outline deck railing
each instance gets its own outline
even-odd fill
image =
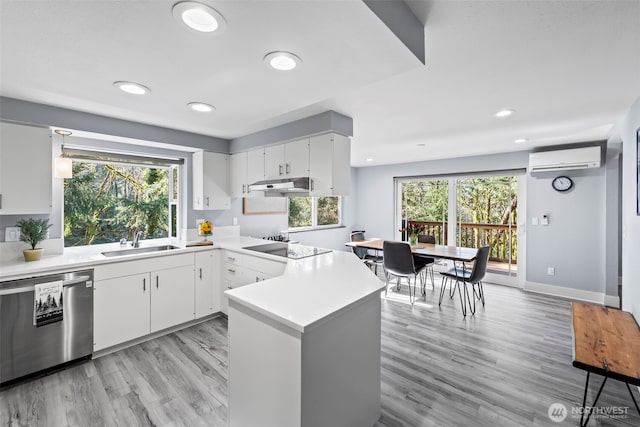
[[[457,225],[459,236],[456,245],[466,247],[478,247],[489,244],[491,248],[489,260],[492,261],[516,264],[517,260],[517,227],[512,225],[461,223]],[[408,228],[417,227],[421,227],[423,231],[421,234],[427,234],[435,236],[436,240],[436,244],[445,244],[448,240],[448,222],[408,221],[406,225]],[[407,239],[406,233],[403,233],[403,240]]]

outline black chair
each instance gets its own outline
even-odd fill
[[[422,294],[426,296],[426,283],[427,275],[430,275],[432,284],[432,289],[435,289],[434,283],[434,279],[433,266],[435,262],[434,258],[418,254],[414,254],[414,263],[416,264],[416,268],[420,267],[420,268],[424,273],[425,276],[423,281]],[[417,239],[418,243],[436,244],[436,239],[434,235],[419,234]]]
[[[381,265],[383,258],[377,254],[371,254],[368,249],[363,248],[353,247],[353,253],[365,263],[369,268],[374,267],[374,272],[377,276],[378,265]],[[350,242],[362,241],[366,240],[365,238],[364,231],[353,231],[350,236]]]
[[[476,302],[476,298],[481,300],[483,308],[485,304],[484,292],[482,286],[482,281],[486,273],[490,249],[490,246],[483,246],[478,249],[474,264],[471,270],[455,267],[446,272],[442,272],[443,278],[443,284],[441,288],[439,304],[441,304],[446,287],[447,279],[454,280],[457,287],[462,307],[463,316],[466,316],[467,310],[466,306],[468,300],[471,313],[475,315]],[[471,299],[468,291],[467,284],[472,284],[473,302],[473,306],[471,306]],[[462,287],[465,291],[460,291]],[[478,288],[476,291],[476,284]],[[464,297],[462,294],[464,292]]]
[[[402,278],[407,278],[408,282],[410,302],[413,306],[415,299],[415,286],[418,276],[422,279],[421,270],[414,263],[414,258],[412,254],[410,245],[407,242],[383,241],[383,264],[385,272],[386,283],[385,292],[386,297],[390,279],[390,275],[396,276],[397,282],[397,289],[400,290]],[[414,280],[413,298],[412,296],[411,287],[411,279],[412,275]]]

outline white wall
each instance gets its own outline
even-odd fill
[[[623,144],[623,175],[622,190],[623,194],[622,215],[623,226],[622,239],[622,308],[633,313],[636,319],[640,321],[640,218],[636,211],[637,155],[637,145],[636,133],[640,126],[640,98],[638,98],[629,111],[619,126]]]

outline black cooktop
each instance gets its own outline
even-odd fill
[[[245,247],[243,249],[251,250],[264,253],[293,259],[297,259],[331,252],[331,250],[327,249],[313,247],[296,244],[292,244],[281,242],[273,242],[275,243],[270,243]]]

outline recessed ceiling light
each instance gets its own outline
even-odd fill
[[[172,12],[177,21],[181,23],[198,32],[221,34],[226,28],[226,21],[221,14],[211,7],[201,3],[191,1],[177,2],[173,7]]]
[[[123,81],[117,81],[112,84],[118,87],[123,91],[131,94],[140,95],[145,94],[152,91],[147,87],[138,83]]]
[[[367,158],[366,161],[369,162],[373,161],[375,159],[371,158]]]
[[[198,102],[192,102],[187,104],[192,110],[200,112],[210,112],[216,109],[215,108],[215,107],[209,104]]]
[[[53,131],[55,132],[55,133],[62,136],[68,136],[72,134],[72,132],[67,130],[57,129]]]
[[[266,55],[264,58],[265,63],[270,67],[276,70],[281,71],[289,71],[299,67],[302,65],[302,60],[298,56],[294,54],[289,52],[278,51],[276,52],[272,52]]]
[[[517,138],[519,139],[515,139],[514,142],[518,144],[527,142],[529,140],[526,138]]]
[[[516,110],[508,109],[504,109],[495,113],[495,116],[498,117],[506,117],[512,115],[515,111]]]

